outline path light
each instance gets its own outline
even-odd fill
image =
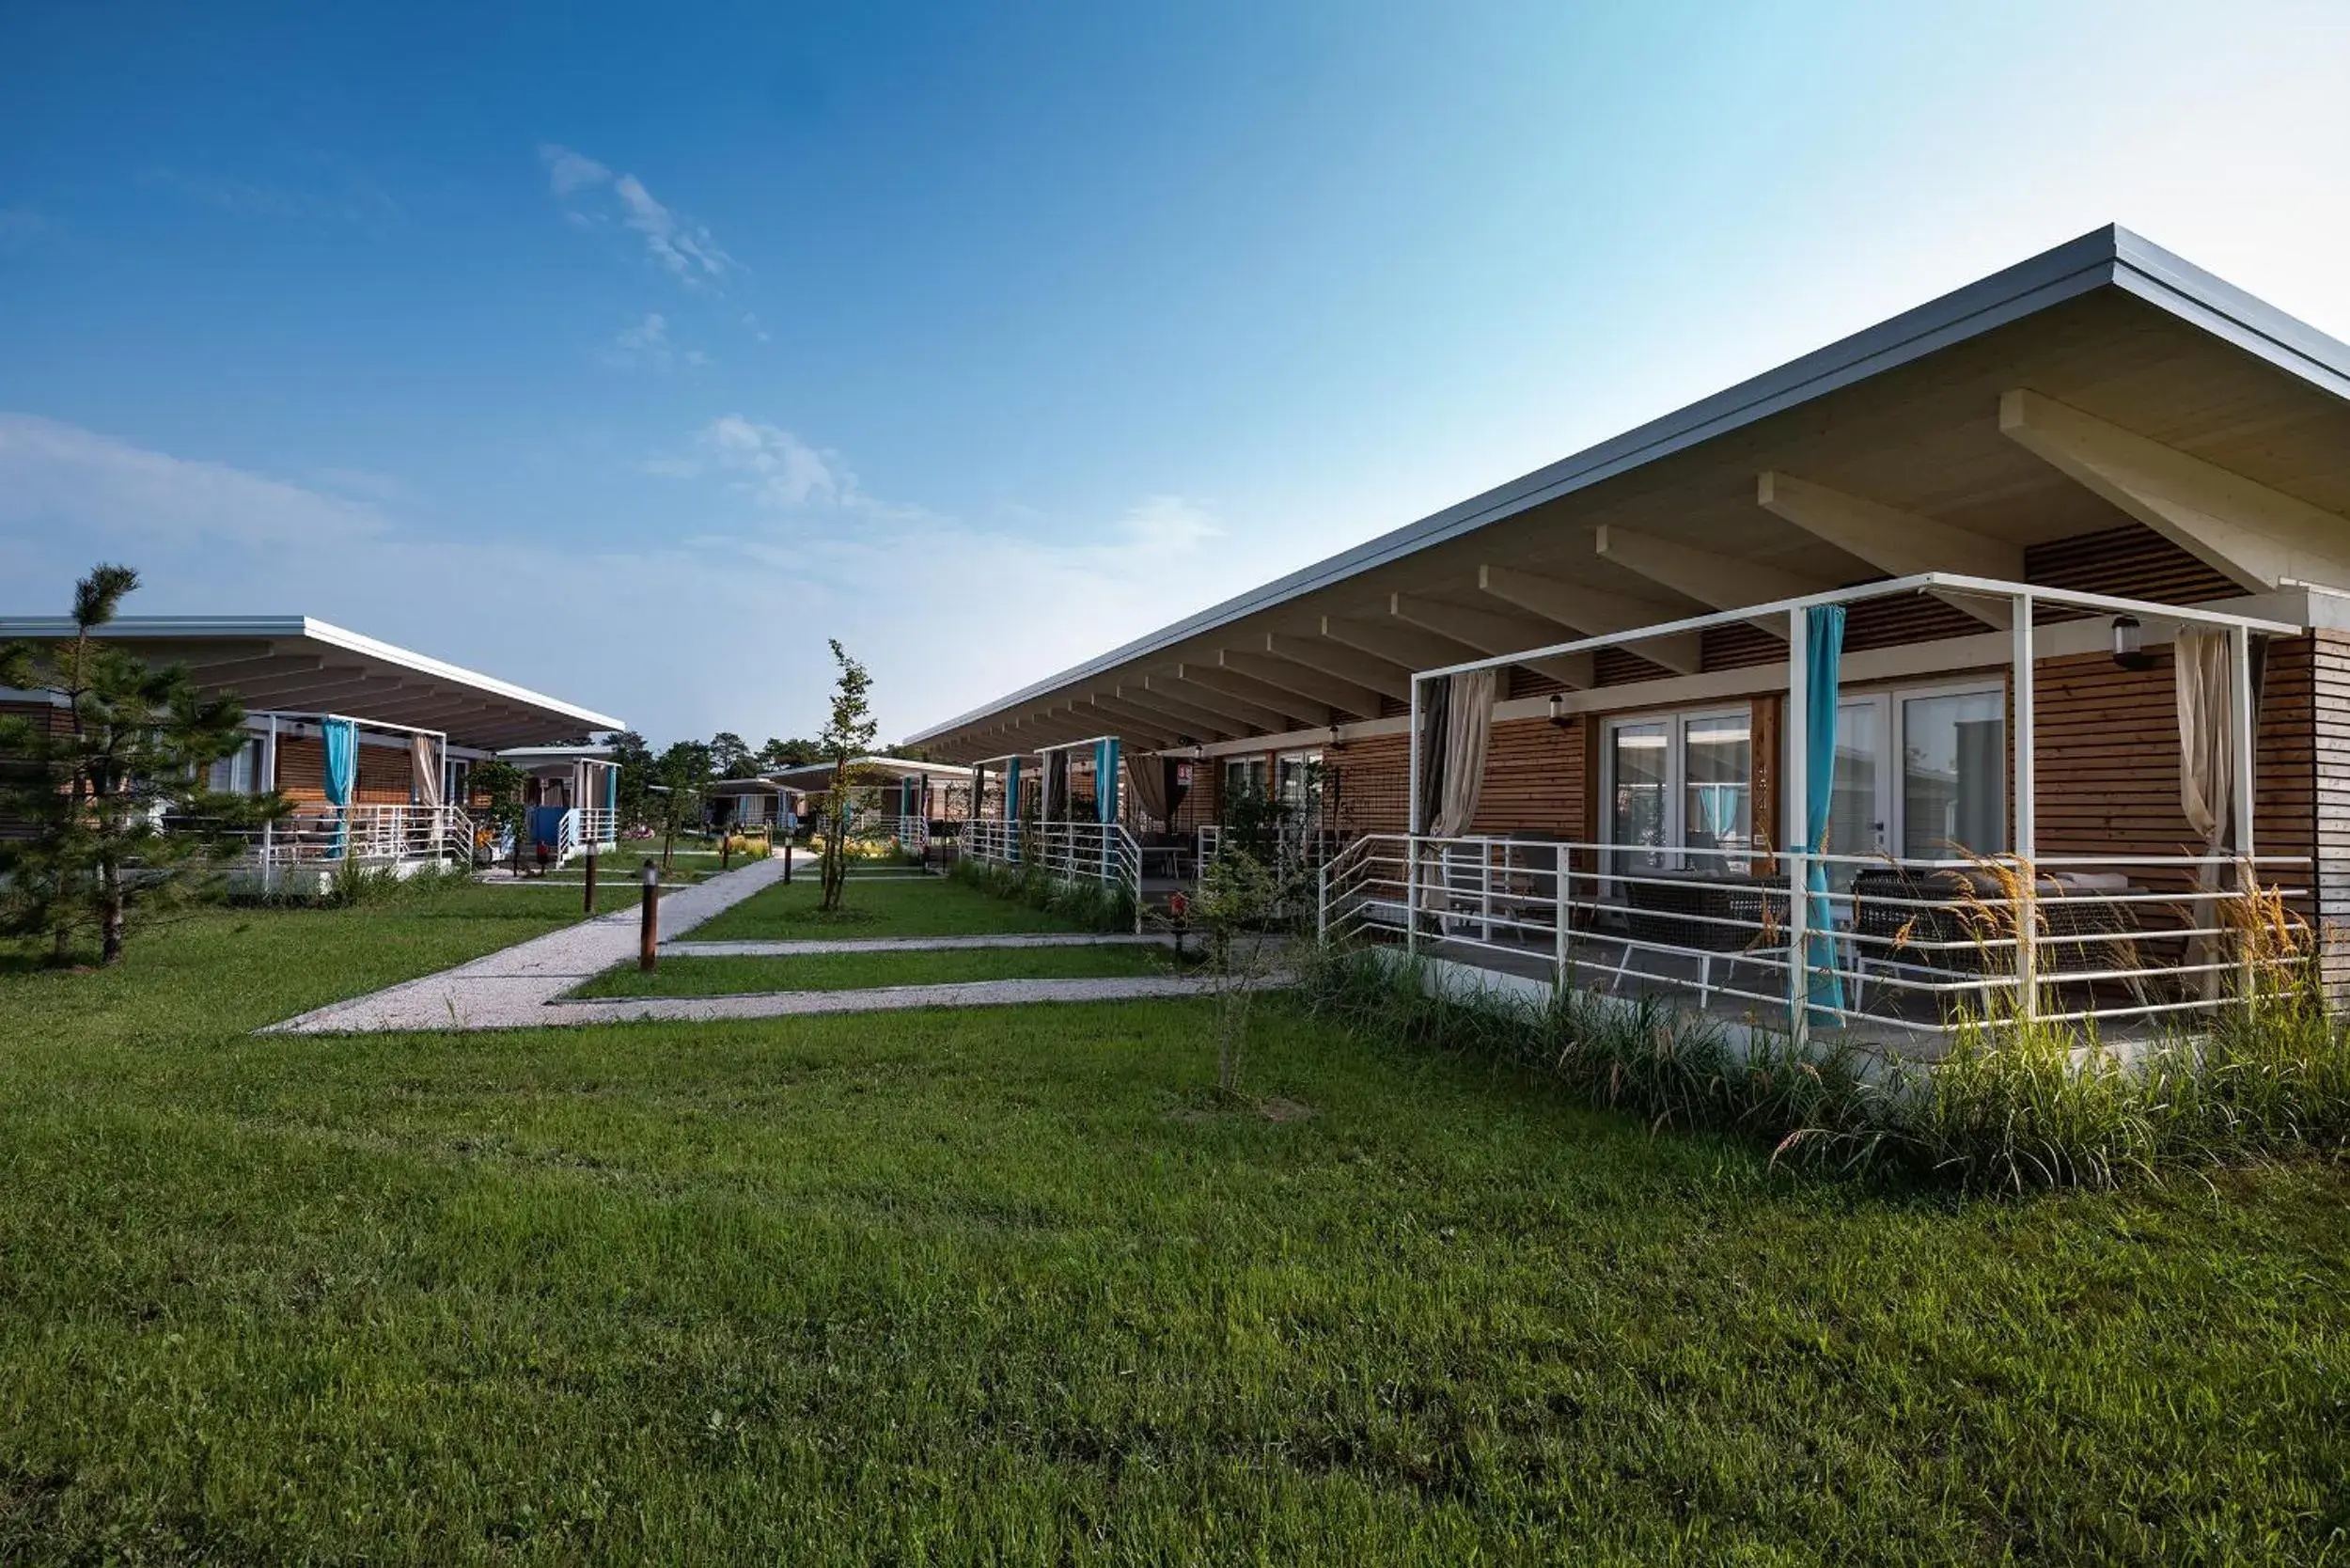
[[[639,967],[642,972],[652,972],[657,966],[659,873],[653,859],[645,858],[641,873],[642,887]]]

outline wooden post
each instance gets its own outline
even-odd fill
[[[644,860],[641,875],[643,892],[641,905],[639,971],[650,973],[656,968],[659,923],[658,909],[660,888],[658,868],[650,858]]]
[[[584,913],[592,917],[596,909],[598,857],[592,845],[586,855],[584,873]]]

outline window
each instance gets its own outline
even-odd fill
[[[1995,855],[2007,849],[2005,784],[2006,761],[2005,701],[2003,689],[1909,695],[1900,698],[1902,735],[1901,821],[1904,857],[1929,859],[1953,858],[1967,852]]]
[[[1268,771],[1267,760],[1261,756],[1228,759],[1225,769],[1225,793],[1228,800],[1248,793],[1261,794],[1267,790]]]
[[[1689,869],[1744,871],[1751,865],[1746,853],[1753,843],[1751,723],[1747,711],[1622,719],[1607,727],[1605,757],[1606,841],[1617,847],[1611,862],[1622,871]]]
[[[258,792],[262,742],[258,738],[248,738],[230,756],[214,761],[210,768],[208,789],[214,793],[250,796]]]
[[[1275,760],[1276,792],[1282,807],[1295,816],[1309,815],[1319,792],[1321,754],[1318,750],[1284,754]]]

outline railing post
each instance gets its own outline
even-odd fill
[[[1407,953],[1416,953],[1418,945],[1419,861],[1418,839],[1417,834],[1407,834],[1405,838],[1406,853],[1406,894],[1405,925]]]
[[[2012,698],[2015,731],[2013,746],[2015,795],[2016,899],[2013,915],[2015,930],[2019,1019],[2029,1024],[2037,1014],[2038,934],[2036,899],[2036,744],[2033,600],[2028,593],[2012,597],[2013,636]]]
[[[2246,1008],[2253,1006],[2257,980],[2252,961],[2251,925],[2254,914],[2251,902],[2257,884],[2254,845],[2256,740],[2253,725],[2253,694],[2250,682],[2250,632],[2239,624],[2229,629],[2230,673],[2229,736],[2232,789],[2231,802],[2231,835],[2235,854],[2235,897],[2239,906],[2237,940],[2241,993]]]
[[[1786,729],[1785,787],[1781,811],[1789,893],[1788,1004],[1790,1039],[1799,1044],[1807,1039],[1810,980],[1808,963],[1808,788],[1809,714],[1808,640],[1810,611],[1800,604],[1789,611],[1789,690]]]
[[[1554,848],[1554,885],[1553,888],[1556,985],[1562,994],[1568,984],[1569,930],[1571,887],[1569,883],[1570,849],[1561,842]]]

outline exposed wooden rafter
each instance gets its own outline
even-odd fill
[[[1299,723],[1291,727],[1322,728],[1331,723],[1331,707],[1223,665],[1185,663],[1177,666],[1177,678],[1250,701]]]
[[[1651,536],[1604,525],[1595,531],[1595,550],[1601,557],[1685,597],[1720,611],[1827,591],[1838,585],[1745,559],[1717,554]],[[1788,631],[1782,617],[1757,618],[1752,623],[1783,638]]]
[[[2026,580],[2022,547],[1776,471],[1764,471],[1757,477],[1757,501],[1762,508],[1891,577],[1943,571],[2013,582]],[[1939,596],[1970,616],[1998,630],[2012,625],[2010,601],[1951,594]]]
[[[1388,607],[1395,618],[1465,644],[1486,655],[1505,654],[1562,640],[1556,629],[1526,619],[1401,593],[1391,594]],[[1592,655],[1586,653],[1523,660],[1521,664],[1574,689],[1588,689],[1596,683]]]
[[[2288,579],[2339,582],[2350,576],[2350,520],[2026,388],[2003,393],[1998,416],[2001,433],[2252,592],[2272,590]]]
[[[1602,635],[1684,619],[1687,611],[1660,602],[1631,597],[1517,569],[1488,564],[1480,567],[1480,590],[1586,635]],[[1679,674],[1695,674],[1702,667],[1698,636],[1684,634],[1646,640],[1635,650],[1654,664]]]

